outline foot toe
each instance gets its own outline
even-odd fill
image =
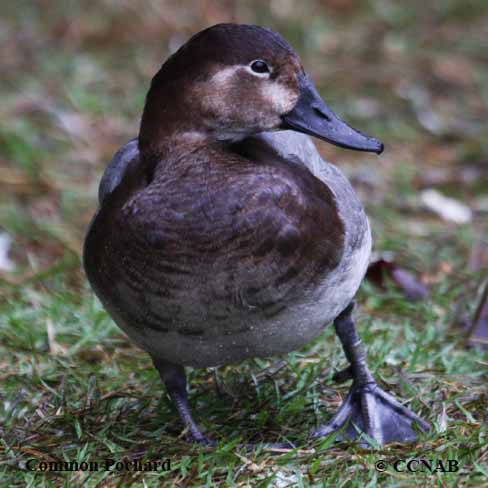
[[[311,434],[312,438],[324,437],[344,427],[346,437],[352,440],[358,438],[362,433],[366,433],[368,437],[373,439],[380,444],[391,442],[411,442],[417,440],[417,430],[425,431],[429,430],[430,425],[404,406],[390,395],[379,388],[376,384],[372,383],[361,387],[353,386],[348,396],[330,422],[319,428]]]

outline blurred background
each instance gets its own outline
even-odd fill
[[[97,187],[102,171],[118,147],[136,135],[149,81],[166,57],[194,33],[209,25],[226,21],[261,24],[280,32],[297,50],[325,100],[351,124],[385,141],[386,150],[380,158],[344,151],[318,141],[322,154],[346,170],[373,215],[376,247],[402,253],[417,243],[422,249],[410,253],[408,265],[424,273],[435,272],[445,258],[449,267],[463,269],[469,260],[470,246],[480,237],[488,206],[488,4],[483,0],[459,1],[454,0],[397,2],[388,0],[228,1],[23,1],[3,1],[0,25],[0,226],[0,275],[4,281],[19,282],[56,264],[78,267],[83,234],[95,208]],[[446,204],[445,196],[456,200]]]
[[[255,23],[277,30],[294,46],[326,102],[351,125],[385,142],[386,150],[380,157],[348,151],[315,140],[322,155],[344,169],[368,210],[374,235],[376,271],[360,296],[364,332],[374,366],[387,367],[391,379],[399,365],[420,380],[430,416],[446,429],[448,418],[459,421],[451,441],[457,446],[477,438],[481,415],[486,415],[486,355],[466,349],[464,338],[471,326],[471,340],[486,343],[487,310],[485,281],[488,264],[488,6],[487,0],[305,0],[240,1],[222,0],[97,0],[2,0],[0,24],[0,381],[11,445],[32,442],[38,452],[53,452],[47,440],[55,436],[75,450],[81,448],[80,425],[98,435],[105,418],[97,403],[88,403],[96,377],[101,391],[122,398],[109,405],[142,429],[128,434],[124,427],[110,427],[123,436],[162,436],[155,403],[162,390],[147,357],[134,351],[93,297],[80,266],[83,237],[97,204],[97,189],[102,172],[119,146],[137,135],[144,99],[151,79],[167,56],[198,30],[219,22]],[[339,360],[323,363],[322,345],[313,346],[307,358],[294,354],[278,383],[286,390],[302,393],[273,408],[274,391],[252,395],[244,406],[235,399],[250,432],[260,428],[243,407],[256,411],[255,402],[269,401],[258,417],[275,433],[288,421],[292,436],[309,426],[312,397],[322,391],[311,384],[319,369],[324,382]],[[214,402],[212,375],[203,372],[191,376],[209,397],[198,397],[207,407],[210,430],[215,422],[225,426],[230,437],[234,429],[225,420],[230,408]],[[247,365],[222,375],[241,390],[254,388]],[[46,423],[47,416],[66,405],[64,386],[75,410],[71,417]],[[97,425],[75,424],[88,404]],[[180,424],[173,418],[166,450],[170,449]],[[397,387],[404,396],[415,396],[411,382]],[[132,449],[131,444],[111,437],[111,441]],[[270,424],[274,419],[282,419],[279,428]],[[137,400],[123,398],[128,390]],[[334,403],[330,392],[320,393]],[[140,414],[148,406],[150,414]]]

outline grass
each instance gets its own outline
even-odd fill
[[[488,11],[483,1],[433,3],[336,0],[328,2],[308,1],[303,8],[293,7],[293,2],[201,2],[146,2],[142,4],[61,2],[55,3],[7,2],[0,26],[2,79],[0,83],[0,229],[14,238],[11,256],[17,270],[0,274],[0,486],[264,486],[488,486],[487,379],[487,349],[468,346],[459,323],[473,314],[486,269],[469,265],[481,236],[486,236],[486,187],[482,179],[488,151],[484,122],[488,114],[488,72],[486,68],[486,25]],[[357,325],[368,350],[370,365],[381,385],[434,425],[416,444],[367,449],[331,438],[310,442],[307,433],[331,417],[347,393],[348,385],[334,385],[332,375],[347,364],[331,327],[305,349],[281,358],[249,361],[216,370],[189,370],[190,396],[196,417],[209,435],[220,443],[215,450],[186,444],[179,421],[147,356],[130,344],[96,301],[80,268],[80,249],[85,229],[95,207],[97,185],[104,166],[118,146],[135,135],[148,81],[172,44],[205,26],[223,20],[261,23],[280,31],[296,46],[325,97],[345,119],[388,143],[383,157],[359,155],[319,143],[321,151],[345,170],[368,208],[378,253],[393,252],[395,261],[429,285],[432,294],[421,302],[410,302],[392,282],[381,290],[366,281],[358,297]],[[170,460],[170,472],[30,472],[26,461],[102,461],[106,459]],[[469,224],[457,225],[444,221],[421,206],[420,191],[432,187],[469,205],[475,215]],[[396,459],[458,460],[459,471],[399,472],[392,467]],[[261,448],[251,453],[236,447],[240,442],[276,442],[292,440],[299,448],[280,453]],[[383,459],[388,464],[384,473],[374,468]],[[438,126],[425,124],[438,118]]]
[[[190,396],[202,425],[219,443],[217,450],[190,446],[181,437],[181,425],[148,358],[127,342],[86,288],[73,293],[60,274],[53,278],[48,289],[24,288],[2,311],[1,338],[6,355],[2,354],[2,466],[11,486],[56,486],[65,482],[87,486],[126,486],[143,481],[150,487],[163,482],[195,485],[239,485],[248,482],[271,486],[287,479],[292,486],[319,484],[325,479],[330,486],[350,481],[354,487],[377,481],[405,487],[415,483],[450,485],[460,481],[480,487],[486,475],[486,429],[486,354],[479,350],[465,350],[460,333],[452,330],[447,311],[455,290],[415,305],[407,303],[398,290],[391,289],[381,294],[367,285],[361,294],[360,329],[369,352],[370,364],[381,384],[404,400],[411,400],[411,407],[431,421],[435,429],[416,444],[366,450],[344,442],[336,444],[330,438],[314,443],[307,441],[307,433],[330,416],[347,392],[347,387],[331,384],[332,373],[346,364],[331,328],[305,351],[292,353],[281,362],[256,360],[212,372],[200,370],[190,371]],[[32,473],[25,470],[26,460],[103,460],[107,458],[125,459],[171,459],[171,473]],[[458,473],[396,473],[392,468],[379,474],[374,467],[379,460],[411,459],[459,460]],[[276,442],[286,440],[298,443],[299,449],[277,454],[263,449],[250,454],[235,447],[240,441]],[[55,326],[56,336],[49,338],[48,325]]]

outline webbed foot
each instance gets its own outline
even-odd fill
[[[393,397],[384,391],[375,383],[369,383],[362,386],[352,386],[350,392],[338,411],[330,421],[312,433],[311,438],[324,437],[346,426],[344,433],[348,439],[356,439],[363,432],[380,444],[391,442],[408,442],[415,441],[417,437],[416,424],[421,431],[427,431],[430,427],[428,423],[404,406]]]
[[[347,397],[330,422],[313,432],[310,437],[315,438],[326,436],[344,427],[344,435],[351,439],[357,438],[364,432],[369,438],[374,439],[379,445],[390,442],[410,442],[417,439],[416,424],[421,431],[427,431],[431,428],[428,423],[404,406],[392,396],[381,389],[375,381],[367,366],[366,359],[366,352],[356,331],[352,317],[353,302],[334,321],[335,330],[340,339],[350,366],[335,375],[335,379],[341,382],[353,378],[353,383]]]

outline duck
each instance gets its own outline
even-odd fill
[[[350,365],[340,376],[353,381],[348,394],[334,417],[311,433],[311,438],[321,438],[340,430],[347,438],[382,444],[395,441],[410,442],[431,426],[378,385],[367,365],[366,351],[357,332],[353,317],[354,299],[368,266],[372,245],[371,228],[361,202],[341,170],[321,157],[310,136],[344,148],[381,154],[384,143],[350,127],[325,104],[293,48],[280,34],[261,26],[229,23],[215,25],[196,34],[165,61],[152,80],[146,99],[138,135],[117,152],[103,174],[99,188],[99,205],[85,237],[82,262],[91,287],[110,316],[131,340],[149,354],[192,442],[207,444],[214,442],[202,432],[191,411],[185,368],[206,368],[238,363],[248,358],[282,355],[301,348],[318,337],[332,323]]]

